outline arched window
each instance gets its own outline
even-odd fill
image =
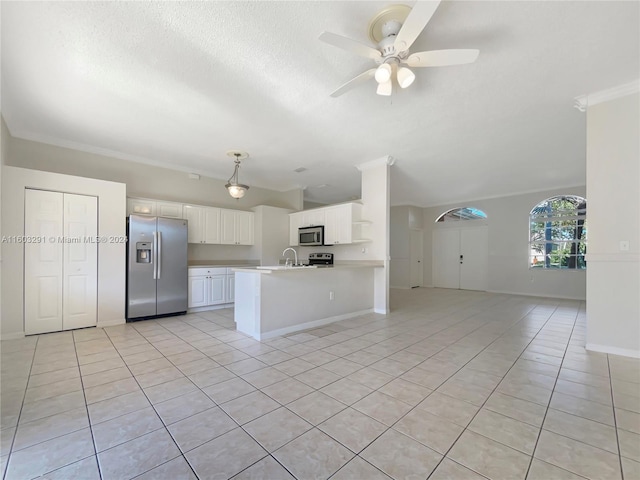
[[[472,220],[483,219],[487,219],[487,215],[482,211],[478,209],[471,207],[464,207],[462,208],[456,208],[449,210],[441,215],[437,218],[436,223],[441,222],[449,221]]]
[[[585,258],[587,243],[586,199],[578,196],[568,195],[550,197],[535,206],[530,213],[529,268],[558,269],[586,269]]]

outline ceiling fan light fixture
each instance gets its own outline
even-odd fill
[[[392,92],[392,82],[390,78],[387,82],[381,83],[378,86],[376,92],[378,95],[387,96],[391,96]]]
[[[415,75],[409,68],[405,67],[398,68],[397,76],[397,80],[400,87],[404,89],[411,85],[415,79]]]
[[[383,84],[389,81],[391,77],[392,71],[391,65],[387,63],[382,63],[376,70],[375,75],[375,79],[379,84]]]
[[[228,182],[225,186],[229,193],[232,198],[238,199],[242,198],[250,187],[247,185],[239,183],[238,177],[240,164],[240,158],[247,158],[248,154],[244,152],[235,151],[231,151],[226,153],[227,155],[235,157],[235,167],[233,175],[229,178]]]

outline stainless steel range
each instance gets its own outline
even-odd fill
[[[331,253],[310,253],[309,258],[308,265],[314,265],[318,267],[333,267],[334,261],[334,255]]]

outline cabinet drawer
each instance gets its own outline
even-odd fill
[[[188,276],[197,276],[218,275],[224,275],[228,272],[226,267],[218,267],[206,268],[199,267],[195,268],[188,268]]]

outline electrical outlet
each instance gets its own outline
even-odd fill
[[[334,293],[335,292],[331,291],[329,293],[329,300],[333,301],[334,299]]]
[[[629,251],[629,241],[624,240],[620,240],[622,241],[619,241],[619,250],[622,251]]]

